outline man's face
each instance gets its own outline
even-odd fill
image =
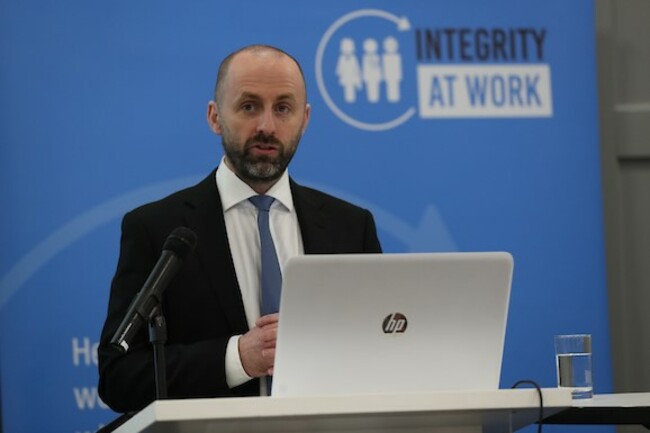
[[[226,157],[226,164],[243,180],[255,189],[267,189],[282,175],[293,156],[309,119],[309,107],[306,103],[306,98],[303,80],[297,65],[288,57],[272,52],[242,52],[232,59],[223,86],[223,92],[217,105],[213,100],[208,107],[208,120],[214,132],[221,135]]]

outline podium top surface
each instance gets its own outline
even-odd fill
[[[515,430],[537,420],[540,402],[537,391],[533,389],[509,389],[505,390],[363,395],[311,397],[262,397],[173,400],[155,401],[114,431],[121,433],[134,432],[156,433],[193,431],[218,432],[323,432],[352,430],[361,431],[422,431],[427,428],[463,425],[476,425],[480,426],[509,423]],[[544,415],[549,416],[572,405],[570,390],[553,388],[543,389]]]

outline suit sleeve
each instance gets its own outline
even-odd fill
[[[115,411],[122,412],[139,410],[155,399],[155,382],[152,350],[149,343],[147,325],[140,330],[128,353],[122,353],[110,345],[110,340],[120,324],[130,304],[142,286],[159,257],[166,234],[149,232],[151,225],[144,224],[135,212],[126,215],[122,223],[122,233],[119,259],[116,272],[112,282],[107,316],[102,332],[98,351],[99,361],[99,394],[103,401]],[[168,318],[169,337],[165,350],[167,366],[168,394],[169,398],[231,396],[239,393],[248,394],[253,391],[228,388],[225,377],[225,353],[230,331],[214,332],[209,331],[193,340],[176,329],[185,329],[185,325],[179,327],[179,319],[171,313]],[[170,299],[174,299],[174,292],[181,295],[183,290],[195,290],[195,272],[188,257],[183,269],[171,283],[177,287],[168,289]],[[163,305],[163,311],[169,310],[174,313],[172,306]],[[255,384],[249,383],[241,386],[254,389]],[[210,323],[204,327],[210,328]]]

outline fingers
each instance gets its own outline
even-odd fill
[[[278,314],[273,314],[261,317],[256,323],[256,326],[240,337],[239,342],[239,348],[240,358],[245,371],[250,377],[257,377],[269,374],[268,372],[273,368],[277,335]]]
[[[262,357],[266,360],[271,363],[272,365],[275,357],[275,348],[270,348],[268,349],[263,349],[261,352]]]
[[[260,340],[264,349],[275,348],[277,339],[277,328],[267,329],[265,328],[260,335]]]
[[[278,312],[273,314],[265,315],[266,316],[261,316],[256,322],[256,326],[262,328],[268,326],[277,326],[279,316]]]
[[[262,343],[264,348],[275,348],[277,337],[278,319],[279,315],[276,313],[260,317],[256,322],[256,326],[260,331],[260,339]]]
[[[271,348],[273,349],[266,349],[262,351],[262,355],[269,363],[269,367],[266,372],[266,375],[268,375],[272,376],[274,371],[274,366],[275,352],[276,352],[275,348]]]
[[[273,364],[274,349],[271,347],[267,348],[270,344],[263,341],[259,328],[254,328],[239,338],[239,354],[242,365],[247,374],[251,377],[259,377],[266,374],[266,372]]]

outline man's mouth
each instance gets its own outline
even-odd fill
[[[259,155],[273,156],[279,153],[279,146],[274,144],[266,143],[255,143],[249,148],[252,154]]]

